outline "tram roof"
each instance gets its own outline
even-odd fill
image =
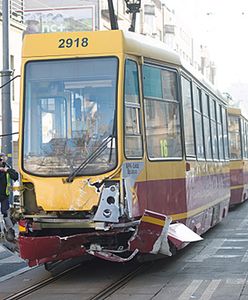
[[[114,30],[110,31],[80,32],[63,32],[34,34],[28,34],[24,36],[23,50],[22,54],[24,58],[37,57],[63,56],[90,55],[100,54],[104,55],[109,54],[125,53],[152,58],[174,64],[178,65],[182,64],[177,53],[171,50],[163,43],[159,41],[143,35],[131,32],[127,32],[119,30]],[[75,42],[77,38],[83,39],[82,38],[88,38],[88,46],[84,47],[77,47],[74,45],[68,48],[65,43],[64,48],[59,48],[59,41],[70,39]]]
[[[241,115],[241,109],[236,107],[229,107],[228,110],[228,114],[235,115]]]
[[[248,121],[248,119],[242,112],[240,108],[234,107],[228,107],[228,114],[231,115],[243,118],[244,119],[247,121]]]
[[[198,80],[225,102],[227,102],[222,95],[211,83],[207,81],[201,73],[197,72],[189,65],[182,62],[179,55],[174,51],[168,48],[165,43],[149,37],[128,31],[114,30],[109,31],[79,32],[59,32],[53,33],[31,34],[25,35],[24,40],[22,54],[23,58],[28,59],[51,59],[54,57],[69,57],[67,58],[75,57],[105,55],[114,55],[124,53],[131,55],[140,56],[153,60],[169,63],[170,64],[182,68],[188,72],[197,80]],[[88,43],[86,47],[77,46],[83,38],[88,38]],[[66,47],[66,40],[71,39],[74,44],[70,47]],[[60,48],[63,39],[65,42],[64,47]]]

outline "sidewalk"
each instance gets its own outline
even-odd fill
[[[7,250],[1,243],[0,246],[0,282],[1,282],[19,274],[31,268],[27,267],[27,263],[19,257],[17,253],[14,253],[9,250]]]
[[[18,252],[12,251],[10,250],[14,250],[13,244],[8,242],[3,239],[0,239],[0,282],[1,282],[17,275],[29,269],[30,269],[25,261],[19,257]],[[17,225],[13,228],[15,228],[16,236],[18,231]]]

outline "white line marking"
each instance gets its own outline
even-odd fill
[[[248,239],[228,239],[227,242],[248,242]]]
[[[7,257],[5,258],[0,260],[0,267],[1,265],[2,264],[17,263],[19,263],[26,262],[18,256],[17,255],[13,255],[9,257]]]
[[[213,256],[220,248],[226,240],[227,239],[215,239],[201,251],[201,252],[191,259],[185,261],[192,262],[202,262],[206,259]]]
[[[247,250],[242,259],[241,262],[248,262],[248,250]]]
[[[199,300],[207,300],[211,299],[212,296],[215,291],[219,285],[221,281],[222,280],[212,280],[203,293]]]
[[[245,284],[246,280],[246,278],[235,278],[237,279],[233,278],[228,278],[230,279],[226,279],[226,284],[231,284],[231,285],[235,284],[237,285],[241,285]]]
[[[238,232],[234,234],[236,235],[239,236],[248,236],[248,233],[243,232],[239,233]]]
[[[186,300],[190,299],[192,295],[198,288],[203,281],[204,280],[193,280],[191,283],[184,291],[180,296],[178,299],[179,300]]]
[[[2,282],[16,276],[25,272],[29,270],[31,270],[31,268],[30,267],[26,267],[21,269],[20,269],[16,271],[1,277],[0,278],[0,282]]]
[[[243,256],[241,255],[214,255],[210,257],[213,258],[226,258],[224,259],[229,258],[235,258]]]
[[[246,247],[237,247],[233,246],[235,247],[229,246],[231,247],[227,246],[222,246],[224,247],[220,247],[219,250],[241,250],[245,248]]]

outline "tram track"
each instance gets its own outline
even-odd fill
[[[80,265],[81,264],[78,264],[50,278],[48,278],[29,287],[17,292],[10,295],[2,299],[3,300],[16,300],[21,299],[50,284],[56,281],[65,276],[71,272],[77,269]]]
[[[119,279],[113,283],[109,285],[101,291],[92,297],[87,300],[102,300],[106,299],[117,291],[130,281],[139,273],[148,267],[148,263],[143,263],[130,272],[123,276]]]
[[[118,279],[113,281],[109,284],[105,285],[107,286],[101,290],[96,292],[95,295],[89,297],[88,300],[103,300],[107,298],[113,294],[120,289],[134,278],[138,274],[146,269],[150,263],[144,262],[133,268],[125,274]],[[20,291],[14,293],[2,299],[3,300],[18,300],[30,295],[38,291],[43,288],[68,275],[72,272],[76,270],[82,264],[78,264],[58,274],[37,283]]]

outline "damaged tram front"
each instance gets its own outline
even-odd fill
[[[168,239],[179,249],[189,241],[201,240],[199,236],[183,224],[187,217],[185,185],[185,163],[182,159],[180,139],[178,88],[176,66],[181,63],[176,55],[167,51],[160,45],[151,46],[151,41],[132,33],[124,33],[119,30],[102,32],[38,34],[25,36],[23,50],[21,115],[20,122],[19,167],[22,179],[19,219],[19,245],[21,257],[28,260],[30,266],[67,259],[88,254],[112,261],[121,262],[130,260],[138,253],[146,253],[171,255]],[[171,100],[165,103],[162,98],[163,109],[167,110],[165,122],[171,124],[166,127],[179,141],[172,153],[174,163],[168,155],[164,139],[161,145],[160,129],[156,124],[156,115],[149,103],[143,104],[141,70],[144,63],[143,55],[155,59],[157,55],[175,68],[158,70],[155,65],[149,64],[144,69],[147,95],[159,88],[161,82],[167,86],[162,95],[168,94]],[[147,120],[151,123],[150,136],[155,131],[156,144],[154,149],[159,151],[160,161],[156,160],[152,163],[147,159],[144,135],[144,108]],[[183,223],[170,224],[172,215]],[[158,74],[162,79],[158,82],[153,80]],[[162,158],[164,162],[162,168],[160,162]],[[181,236],[175,233],[179,229]]]
[[[139,206],[137,195],[137,181],[145,181],[140,119],[140,91],[138,73],[138,64],[135,58],[124,59],[121,32],[96,32],[82,35],[82,33],[66,33],[27,35],[24,41],[22,75],[23,83],[20,130],[20,169],[22,177],[21,218],[19,222],[20,233],[19,238],[20,255],[29,261],[29,266],[89,254],[115,261],[124,261],[132,258],[138,251],[151,252],[155,242],[169,222],[163,215],[154,216]],[[150,234],[149,243],[141,247],[140,235],[137,241],[137,233],[142,223],[140,219],[144,213],[143,220],[158,220],[152,226],[159,235]],[[125,99],[125,109],[126,133],[123,129],[124,107],[121,99]],[[123,144],[126,144],[126,157],[132,157],[131,162],[126,159],[123,152]]]

